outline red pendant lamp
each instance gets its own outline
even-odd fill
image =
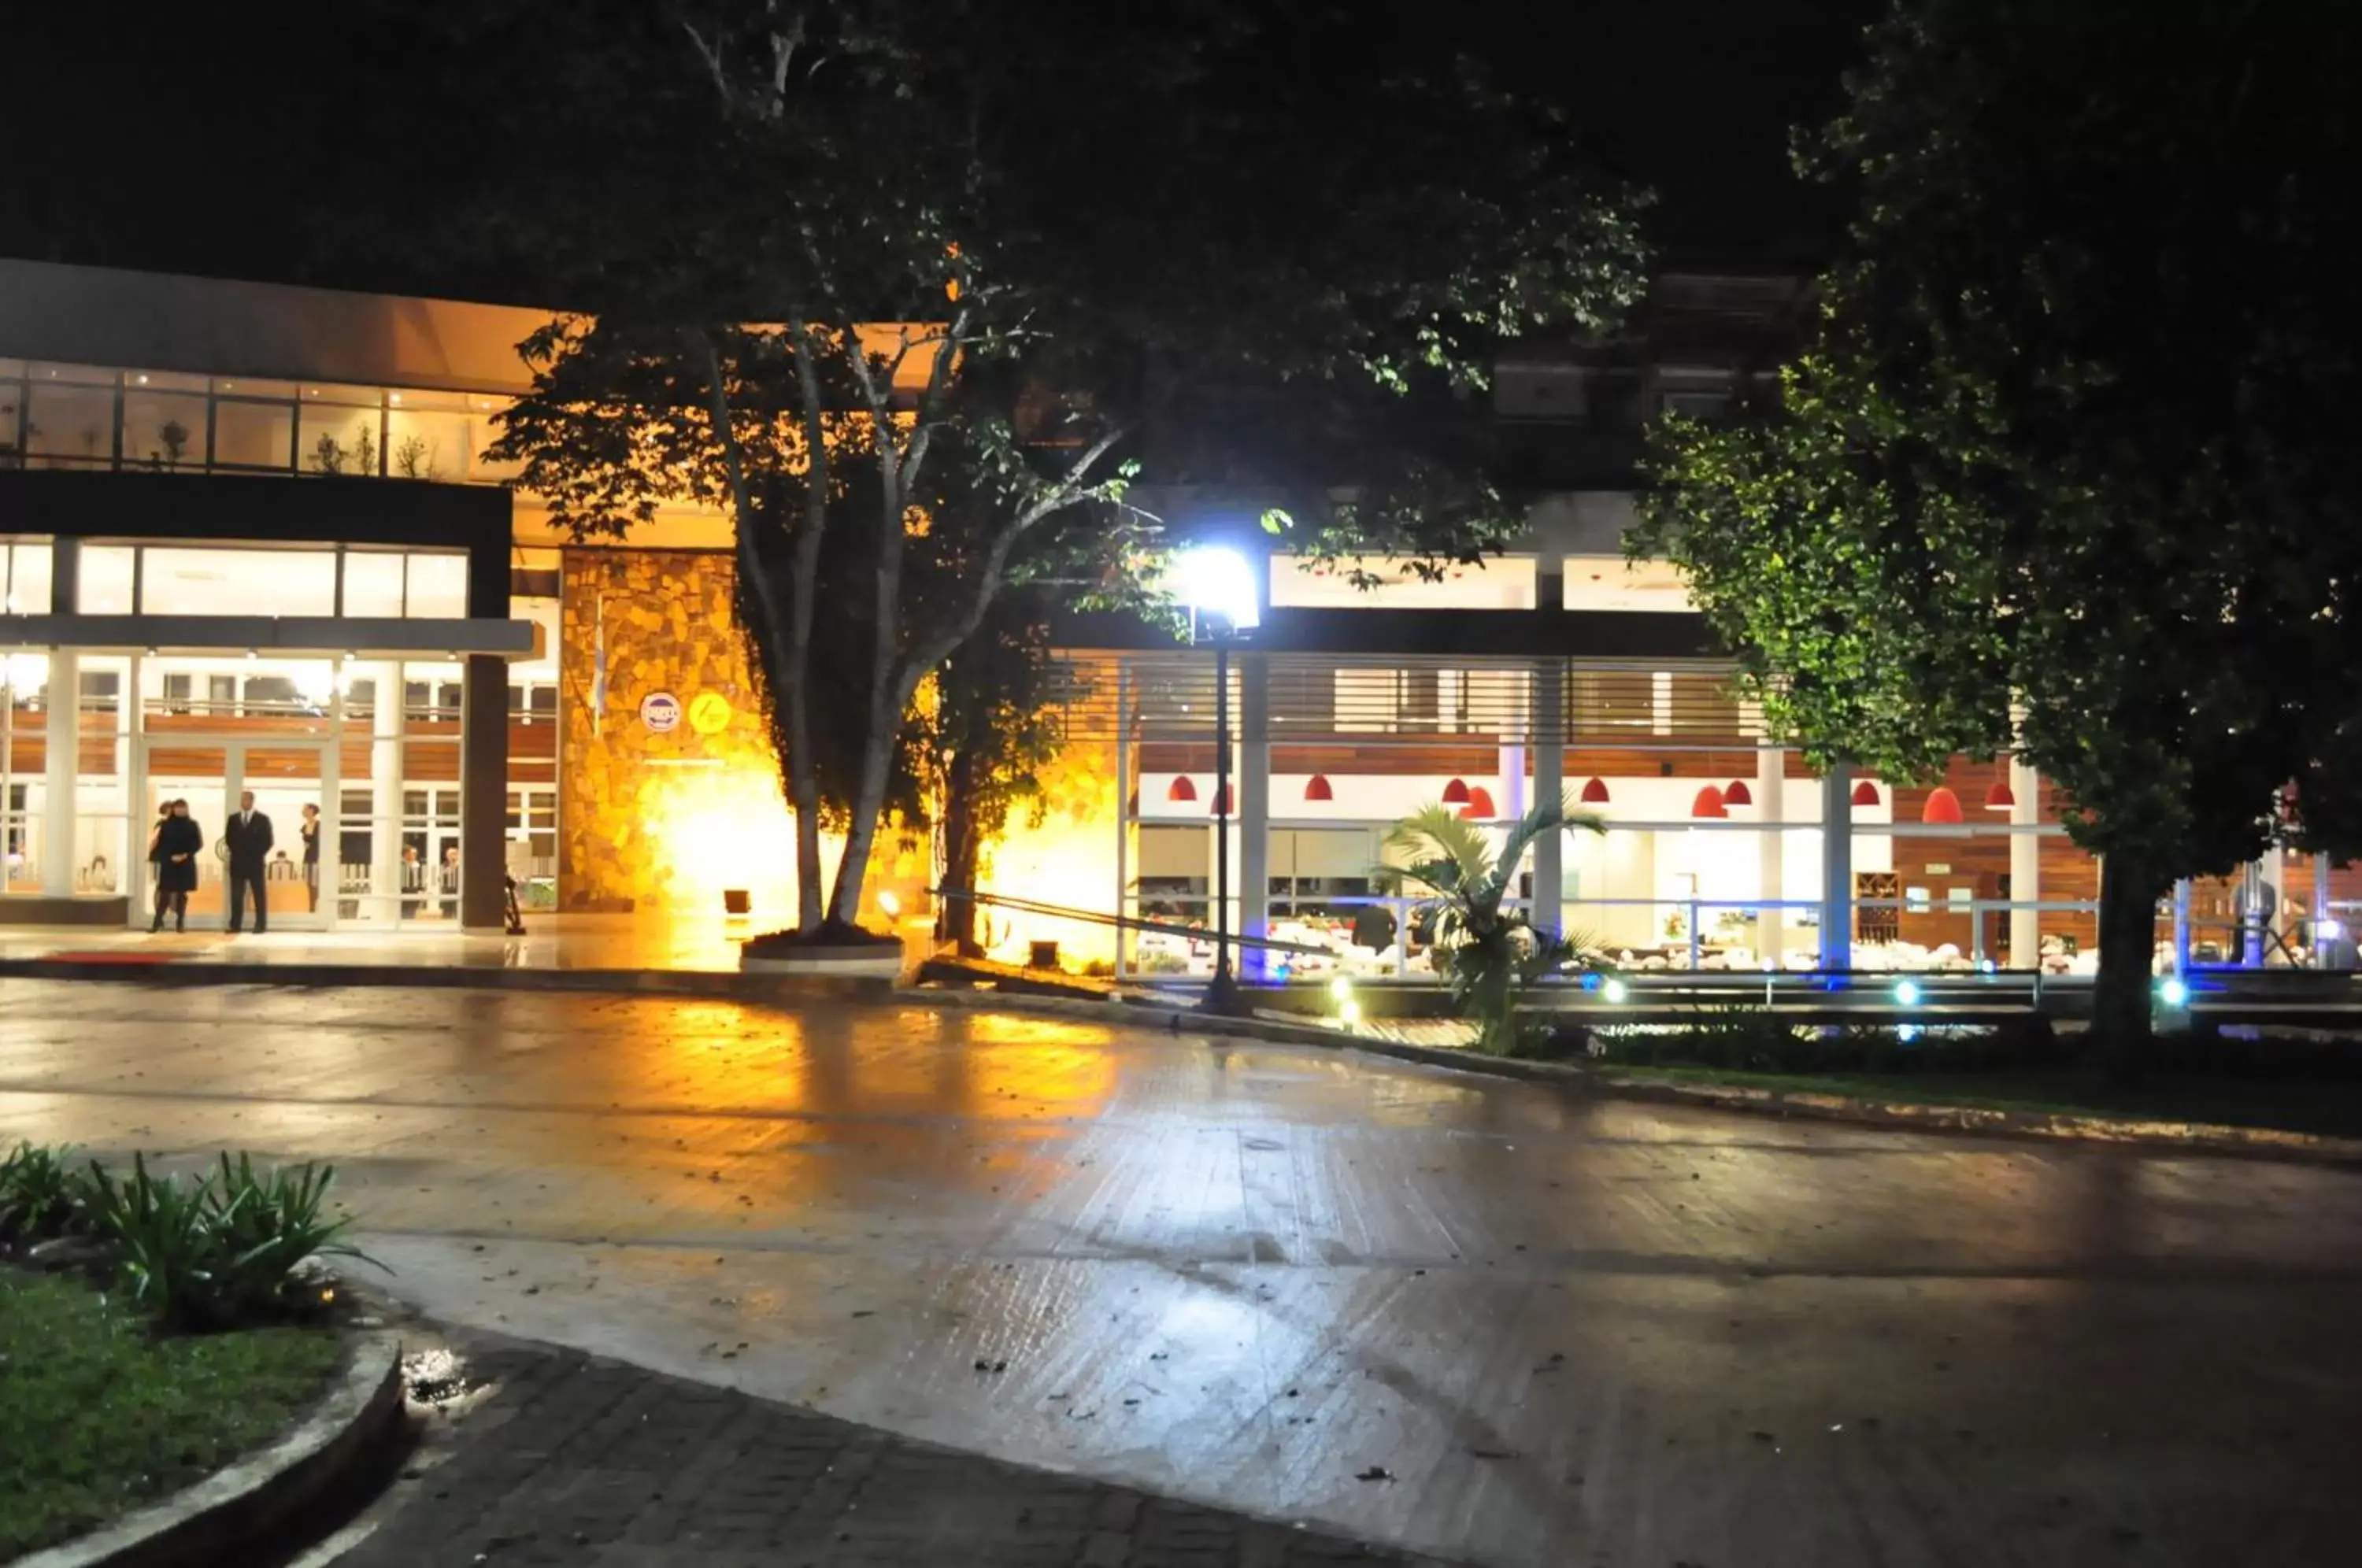
[[[1610,790],[1602,778],[1595,776],[1588,779],[1582,789],[1579,801],[1585,805],[1603,805],[1610,802]]]
[[[1305,787],[1304,799],[1308,802],[1329,802],[1334,800],[1333,789],[1330,780],[1323,774],[1316,774],[1309,778]]]
[[[1727,807],[1751,807],[1753,803],[1751,789],[1745,780],[1734,780],[1722,790],[1724,801]]]
[[[1998,779],[1986,790],[1983,803],[1986,810],[1992,812],[2007,812],[2013,810],[2016,804],[2014,792],[2005,777]]]
[[[1930,792],[1923,808],[1922,822],[1928,824],[1955,824],[1963,823],[1963,811],[1958,796],[1949,787],[1939,786]]]
[[[1725,798],[1721,790],[1712,784],[1707,784],[1700,789],[1694,800],[1691,816],[1694,819],[1726,819],[1728,815]]]
[[[1877,808],[1881,803],[1881,797],[1875,785],[1870,780],[1865,779],[1858,782],[1852,792],[1851,802],[1854,807]]]
[[[1440,799],[1444,804],[1462,805],[1466,804],[1471,797],[1469,785],[1462,778],[1456,777],[1449,780],[1442,791]]]
[[[1209,809],[1209,815],[1225,816],[1236,814],[1230,786],[1225,785],[1217,791]]]
[[[1487,790],[1478,785],[1469,790],[1468,798],[1460,813],[1462,819],[1474,821],[1490,820],[1496,814],[1494,801]]]
[[[1172,802],[1194,802],[1198,797],[1194,782],[1186,775],[1175,777],[1168,789],[1166,799]]]

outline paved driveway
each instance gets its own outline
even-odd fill
[[[223,1144],[337,1162],[397,1290],[442,1318],[598,1351],[945,1442],[1489,1562],[1527,1564],[2296,1563],[2351,1561],[2362,1342],[2362,1175],[2321,1168],[1884,1133],[1623,1104],[1326,1051],[1245,1045],[995,1014],[384,990],[175,989],[0,981],[0,1134],[199,1155]]]

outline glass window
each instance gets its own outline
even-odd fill
[[[215,674],[207,676],[207,700],[209,709],[217,715],[234,714],[237,700],[237,679],[234,676]]]
[[[193,676],[186,672],[168,672],[162,678],[162,690],[165,712],[175,714],[186,714],[190,712],[193,698]]]
[[[28,376],[36,382],[74,384],[111,387],[116,383],[117,372],[110,368],[55,362],[31,362],[27,368]]]
[[[467,614],[467,557],[456,554],[414,554],[407,557],[406,615],[411,618],[464,618]]]
[[[219,465],[287,469],[291,466],[293,432],[293,409],[287,404],[217,400],[214,410],[213,462]]]
[[[142,613],[153,614],[218,615],[246,614],[326,615],[334,614],[336,555],[328,551],[204,548],[151,546],[145,548],[141,575]]]
[[[20,449],[19,416],[25,403],[25,388],[21,382],[11,379],[10,362],[0,360],[0,467],[15,467]]]
[[[51,610],[51,546],[17,543],[0,547],[0,596],[5,596],[5,613],[21,614],[46,614]]]
[[[381,413],[377,410],[305,402],[302,406],[298,443],[301,469],[307,473],[375,476],[384,471],[381,446]]]
[[[403,557],[398,553],[352,550],[344,554],[344,615],[398,619],[403,613]]]
[[[224,378],[215,380],[214,389],[217,394],[252,398],[292,401],[298,395],[295,384],[288,381],[254,378]]]
[[[114,449],[115,392],[109,387],[36,381],[29,389],[26,445],[28,455],[72,464],[111,462]]]
[[[1563,558],[1562,605],[1569,610],[1688,613],[1695,609],[1680,569],[1667,561],[1628,561],[1618,556],[1570,556]]]
[[[87,614],[122,614],[133,613],[134,548],[127,546],[83,546],[80,552],[77,612]]]
[[[127,387],[124,399],[122,452],[125,464],[162,469],[203,466],[205,455],[205,400],[201,396]]]

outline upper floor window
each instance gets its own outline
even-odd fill
[[[0,541],[0,613],[14,614],[46,614],[51,610],[51,547],[46,543]]]
[[[467,615],[469,559],[458,552],[340,549],[326,544],[244,547],[84,543],[78,553],[77,609],[86,614],[313,616],[457,619]]]
[[[499,434],[491,420],[509,401],[502,395],[187,374],[0,359],[0,467],[78,467],[181,471],[219,470],[399,478],[453,482],[499,482],[514,477],[515,465],[493,463],[484,453]]]
[[[1494,558],[1477,566],[1447,566],[1440,580],[1428,581],[1408,571],[1404,562],[1386,558],[1328,564],[1293,557],[1274,557],[1270,566],[1270,603],[1274,608],[1531,609],[1536,605],[1538,570],[1532,558]],[[1383,580],[1368,589],[1355,587],[1352,575],[1356,565]]]

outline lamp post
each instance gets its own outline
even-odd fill
[[[1214,973],[1200,1006],[1204,1011],[1227,1014],[1240,1010],[1240,998],[1231,949],[1229,834],[1233,804],[1231,790],[1229,700],[1230,651],[1233,639],[1259,624],[1259,602],[1254,572],[1245,555],[1233,548],[1203,545],[1180,553],[1174,560],[1172,579],[1179,599],[1189,607],[1192,644],[1198,642],[1205,622],[1217,622],[1220,630],[1209,635],[1217,657],[1215,709],[1217,760],[1214,808],[1217,831],[1215,909],[1216,954]]]

